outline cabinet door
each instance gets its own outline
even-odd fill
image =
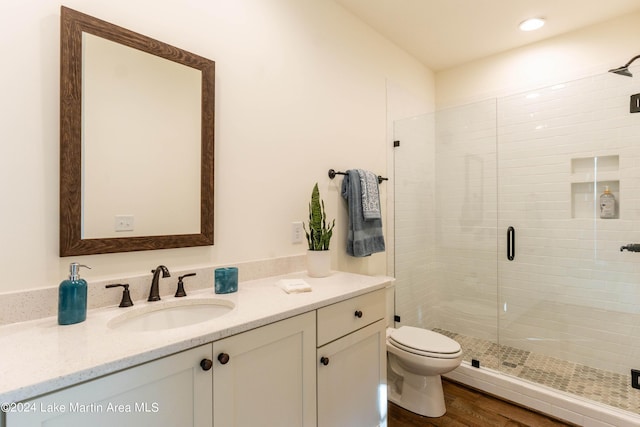
[[[311,312],[217,341],[213,343],[214,363],[214,426],[219,427],[245,426],[249,427],[262,426],[314,426],[316,421],[315,354],[315,312]]]
[[[372,427],[386,424],[386,413],[387,409],[385,323],[383,319],[317,349],[318,415],[318,427],[327,427],[346,426],[353,427]]]
[[[6,413],[6,427],[28,426],[67,427],[96,427],[185,426],[210,427],[212,423],[212,370],[204,370],[200,364],[202,359],[212,359],[212,345],[208,344],[94,380],[21,403],[14,412]]]

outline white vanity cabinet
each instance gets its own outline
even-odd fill
[[[296,426],[316,426],[315,350],[316,334],[315,311],[313,311],[214,342],[213,346],[214,362],[213,387],[214,427]]]
[[[243,426],[316,426],[316,317],[313,311],[238,334],[205,345],[17,404],[16,411],[7,413],[6,427],[38,426],[57,427],[168,426],[222,427]]]
[[[385,425],[386,402],[385,289],[379,289],[326,306],[319,304],[300,314],[237,333],[204,345],[17,403],[3,416],[0,412],[0,427],[44,426],[51,427],[172,426],[220,427],[289,426],[317,426],[324,427]]]
[[[317,353],[317,377],[318,427],[348,426],[353,427],[386,425],[386,361],[385,290],[383,289],[322,308],[317,311],[318,344]]]
[[[187,426],[210,427],[212,423],[212,370],[207,361],[212,362],[212,345],[208,344],[96,379],[17,404],[6,415],[6,427],[38,426],[57,427],[94,427]]]

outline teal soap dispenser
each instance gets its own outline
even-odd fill
[[[68,325],[82,322],[86,319],[87,303],[87,282],[83,279],[79,277],[79,271],[80,267],[91,268],[74,262],[70,264],[70,274],[68,279],[61,282],[59,288],[58,311],[58,325]]]

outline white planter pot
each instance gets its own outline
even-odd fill
[[[331,255],[330,250],[325,250],[317,251],[307,250],[307,272],[310,277],[328,277],[331,273]]]

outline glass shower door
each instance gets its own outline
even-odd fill
[[[640,170],[637,166],[640,158],[640,117],[629,114],[629,95],[640,90],[633,80],[609,74],[571,82],[499,99],[497,107],[498,175],[498,266],[500,370],[520,378],[635,412],[640,412],[640,391],[630,389],[630,370],[640,363],[640,254],[620,253],[621,244],[640,242],[638,207],[640,199]],[[617,199],[615,218],[600,218],[599,198],[607,186]]]

